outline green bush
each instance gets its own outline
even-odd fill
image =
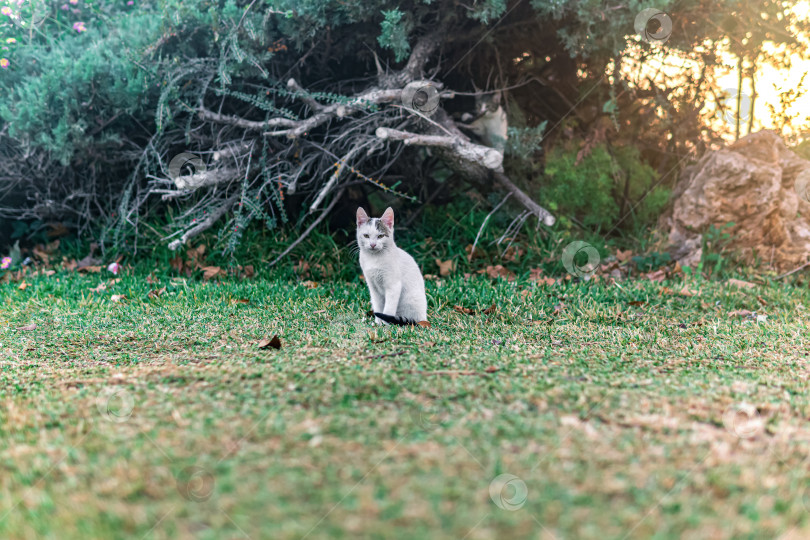
[[[635,148],[627,146],[609,149],[605,144],[596,145],[577,162],[581,146],[569,143],[555,147],[550,151],[546,161],[544,184],[540,191],[543,200],[558,211],[563,221],[571,217],[584,227],[606,233],[619,226],[623,228],[652,226],[668,199],[670,190],[655,185],[659,178],[654,170],[642,160]]]

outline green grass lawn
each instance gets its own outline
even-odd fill
[[[673,295],[683,284],[650,282],[537,284],[475,277],[428,282],[430,328],[372,328],[364,283],[322,282],[316,288],[265,279],[214,282],[126,275],[116,284],[99,276],[64,272],[0,286],[0,538],[251,538],[255,539],[328,538],[498,539],[507,538],[806,538],[810,536],[808,351],[807,290],[778,285],[743,288],[716,282],[691,281],[695,296]],[[768,315],[765,321],[729,315],[741,308]],[[259,349],[258,342],[279,335],[282,349]],[[456,305],[477,311],[473,316],[453,309]],[[164,287],[164,294],[150,298],[148,292]]]

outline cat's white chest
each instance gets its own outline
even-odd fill
[[[381,263],[384,261],[379,261],[369,258],[365,260],[361,260],[361,267],[365,280],[369,283],[376,285],[383,288],[388,280],[389,280],[391,272],[391,268]]]

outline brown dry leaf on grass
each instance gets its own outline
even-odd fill
[[[427,328],[431,327],[431,324],[427,321],[418,321],[417,324],[418,326],[423,327],[427,327]]]
[[[438,258],[434,260],[439,268],[439,274],[442,276],[448,276],[451,272],[455,271],[455,261],[453,260],[442,261]]]
[[[92,292],[99,293],[101,293],[107,289],[107,287],[105,283],[100,283],[97,287],[88,289]]]
[[[503,255],[503,259],[509,262],[516,262],[524,253],[525,255],[525,250],[517,246],[511,245],[506,250]]]
[[[457,312],[460,313],[470,315],[474,315],[475,311],[469,308],[464,307],[459,305],[454,305],[453,309]]]
[[[264,349],[273,348],[279,350],[282,345],[280,339],[278,335],[274,335],[271,339],[264,339],[258,342],[258,349]]]
[[[32,331],[36,329],[37,327],[36,323],[31,323],[31,324],[17,328],[17,330],[24,331]]]
[[[318,287],[318,283],[310,280],[306,280],[301,283],[304,287],[311,289],[317,288]]]
[[[530,275],[529,280],[538,283],[538,285],[554,285],[557,281],[557,279],[546,276],[542,276],[543,272],[542,268],[534,268],[530,270]]]
[[[496,304],[494,303],[489,307],[482,311],[482,313],[486,314],[490,314],[496,311]]]
[[[171,258],[169,262],[172,269],[179,273],[183,273],[184,263],[182,258],[179,254],[172,259]]]
[[[203,279],[206,281],[210,280],[218,276],[226,274],[220,267],[216,266],[208,266],[202,268],[203,272]]]
[[[495,279],[500,278],[504,278],[509,281],[513,281],[516,279],[516,275],[512,272],[507,269],[502,265],[497,265],[493,266],[487,266],[485,270],[479,270],[479,273],[484,273],[488,274],[491,278]]]
[[[753,315],[753,312],[749,310],[743,309],[739,309],[741,310],[735,310],[731,312],[729,312],[728,316],[731,317],[739,317],[744,318],[749,317]]]
[[[112,295],[110,299],[113,303],[120,303],[125,300],[127,299],[126,295]]]
[[[621,250],[617,250],[615,257],[621,263],[627,262],[627,261],[631,260],[633,254],[631,250],[627,250],[623,251]]]
[[[166,287],[161,287],[163,288],[151,290],[146,296],[150,299],[160,298],[159,297],[166,292]]]
[[[731,285],[742,288],[754,288],[758,285],[747,281],[731,278],[726,281],[726,285]]]
[[[27,282],[23,281],[18,287],[19,290],[25,290],[29,285]]]
[[[652,281],[661,282],[667,277],[666,271],[663,269],[658,269],[658,270],[644,274],[644,277]]]

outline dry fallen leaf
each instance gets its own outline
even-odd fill
[[[216,266],[208,266],[202,268],[203,272],[203,279],[207,281],[213,279],[219,275],[224,273],[220,267]]]
[[[421,327],[431,327],[431,324],[427,321],[418,321],[417,324],[418,325]]]
[[[309,273],[310,266],[308,262],[302,259],[300,259],[298,263],[293,266],[294,271],[298,274],[302,276],[307,276]]]
[[[91,292],[100,293],[106,290],[107,287],[105,283],[100,283],[97,287],[93,288],[89,288]]]
[[[642,306],[647,304],[647,302],[643,301],[632,301],[628,302],[628,305],[633,306]]]
[[[676,293],[682,296],[691,297],[692,297],[699,294],[699,291],[691,289],[689,289],[687,285],[684,285],[681,290]]]
[[[502,265],[496,265],[494,266],[487,266],[485,271],[490,277],[494,279],[501,278],[505,278],[509,281],[513,281],[516,277],[515,274],[507,269]]]
[[[159,297],[166,292],[166,288],[164,286],[163,288],[151,290],[146,296],[150,299],[158,298]]]
[[[490,314],[496,311],[496,304],[493,303],[490,307],[482,311],[482,313],[486,314]]]
[[[500,369],[497,367],[493,366],[489,366],[483,370],[487,373],[493,373],[498,371]]]
[[[442,261],[438,258],[434,260],[439,268],[439,274],[442,276],[447,276],[455,270],[455,261],[453,260]]]
[[[37,327],[36,323],[31,323],[31,324],[17,328],[17,330],[26,331],[32,331],[36,329]]]
[[[503,259],[509,262],[515,262],[526,252],[522,248],[512,245],[506,249],[503,255]]]
[[[110,299],[113,303],[119,303],[127,299],[126,295],[112,295]]]
[[[271,347],[277,350],[281,348],[281,343],[280,339],[278,335],[274,335],[271,339],[268,340],[266,339],[259,341],[258,346],[259,349],[266,349]]]
[[[318,287],[318,285],[315,281],[307,280],[302,282],[302,285],[307,288],[313,289]]]
[[[617,250],[616,255],[615,254],[616,258],[619,262],[625,262],[629,261],[632,257],[633,255],[631,250],[627,250],[623,251],[621,250]]]
[[[77,270],[81,272],[98,273],[101,272],[102,268],[101,266],[91,265],[87,265],[89,266],[79,266],[78,265]]]
[[[173,258],[169,261],[171,268],[178,272],[178,273],[182,273],[184,265],[184,262],[181,256],[179,254]]]
[[[747,281],[731,278],[726,281],[726,285],[731,285],[736,286],[742,288],[755,288],[756,284]]]
[[[661,282],[666,278],[666,272],[662,269],[655,270],[657,271],[646,273],[644,277],[652,281]]]
[[[742,309],[740,310],[735,310],[729,313],[729,317],[739,317],[743,318],[752,316],[753,314],[754,313],[748,310]]]
[[[19,290],[25,290],[29,285],[27,282],[23,281],[18,287]]]
[[[474,310],[458,305],[454,305],[454,310],[460,313],[469,315],[473,315],[475,314]]]

